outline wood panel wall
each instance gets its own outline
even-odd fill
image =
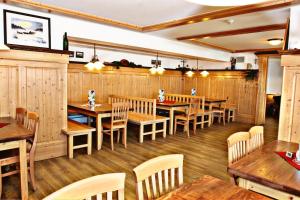
[[[80,64],[70,64],[68,71],[68,102],[87,102],[87,98],[88,90],[93,89],[96,91],[96,102],[108,102],[108,95],[122,95],[151,98],[156,98],[159,88],[164,89],[168,92],[177,93],[182,93],[182,77],[180,72],[176,71],[168,71],[162,76],[149,75],[149,69],[122,68],[118,69],[111,67],[107,67],[99,72],[100,71],[88,71]]]
[[[203,77],[199,75],[193,78],[184,77],[184,94],[191,94],[191,89],[195,87],[197,91],[197,95],[202,96],[209,98],[215,98],[228,99],[228,103],[236,107],[237,109],[237,115],[236,120],[241,122],[250,123],[255,123],[257,97],[258,87],[257,80],[245,80],[245,72],[236,71],[234,72],[219,72],[210,72],[209,77]]]
[[[197,76],[190,78],[183,76],[181,72],[168,70],[162,76],[150,75],[148,69],[119,68],[119,69],[108,67],[101,71],[89,71],[84,68],[82,64],[70,64],[68,71],[68,102],[86,102],[89,89],[96,89],[96,102],[107,102],[109,94],[136,96],[141,97],[156,98],[159,89],[164,89],[167,93],[190,94],[192,88],[197,88],[197,95],[215,98],[228,98],[229,102],[237,107],[237,120],[243,122],[254,123],[255,119],[257,96],[258,87],[257,80],[249,81],[245,81],[245,73],[237,71],[231,72],[211,72],[207,78]]]
[[[0,107],[0,116],[4,117],[8,116],[15,117],[15,107],[23,107],[30,111],[38,112],[40,120],[38,135],[38,140],[36,156],[37,160],[60,156],[66,154],[66,139],[61,133],[61,129],[66,127],[67,123],[67,73],[68,55],[25,51],[12,50],[7,52],[0,52]]]

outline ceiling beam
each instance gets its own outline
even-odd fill
[[[97,16],[96,15],[88,14],[81,12],[73,10],[55,6],[45,4],[32,1],[33,0],[5,0],[4,3],[6,3],[23,7],[28,8],[33,8],[39,10],[46,11],[50,13],[52,13],[64,15],[82,19],[96,22],[113,26],[126,29],[137,31],[142,31],[142,27],[130,24],[117,21]]]
[[[219,10],[205,13],[177,20],[173,20],[171,21],[153,25],[147,26],[142,27],[142,31],[145,32],[156,31],[160,30],[179,26],[196,23],[210,20],[223,18],[228,17],[256,12],[270,10],[289,6],[293,3],[297,1],[295,0],[274,0],[272,1],[266,2],[258,4],[249,5],[230,8],[224,9]]]
[[[263,49],[248,49],[234,50],[234,53],[238,53],[251,52],[273,52],[278,51],[283,49],[281,48],[267,48]]]
[[[177,40],[182,40],[199,39],[208,38],[219,37],[223,37],[228,36],[245,34],[261,32],[277,30],[286,29],[286,23],[282,24],[275,24],[262,26],[254,27],[239,29],[232,30],[226,31],[217,32],[209,33],[194,35],[179,37],[178,36]]]
[[[94,45],[105,48],[116,50],[114,49],[132,52],[136,52],[143,53],[147,55],[152,55],[156,56],[158,53],[160,56],[167,57],[181,59],[202,60],[206,61],[219,62],[225,62],[220,60],[207,58],[196,56],[185,54],[178,53],[153,49],[135,46],[128,45],[116,43],[101,41],[88,39],[76,37],[68,36],[68,39],[70,43],[81,45]]]
[[[215,49],[224,51],[232,53],[235,51],[233,50],[228,48],[222,47],[217,45],[204,42],[196,40],[188,40],[188,42],[196,45],[209,47]]]

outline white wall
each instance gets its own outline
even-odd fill
[[[62,40],[64,32],[67,32],[69,36],[72,36],[97,40],[118,43],[122,44],[148,48],[174,52],[184,54],[186,54],[225,61],[229,61],[231,53],[199,46],[193,45],[178,41],[162,38],[148,34],[118,28],[110,26],[64,16],[51,14],[22,8],[1,3],[0,4],[0,26],[3,27],[3,9],[12,10],[27,13],[43,16],[51,18],[51,41],[53,49],[62,49]],[[3,37],[0,37],[0,42],[3,42]],[[2,36],[3,34],[3,29],[0,29]]]
[[[289,44],[289,49],[293,49],[296,48],[300,49],[300,25],[299,21],[300,17],[300,5],[295,6],[291,7],[290,18],[290,27]]]
[[[282,60],[279,58],[269,58],[268,62],[268,66],[267,85],[267,94],[281,94],[282,88],[283,69],[280,62]]]

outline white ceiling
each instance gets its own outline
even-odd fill
[[[203,6],[183,0],[83,0],[34,0],[34,1],[50,5],[52,5],[91,14],[125,23],[141,26],[145,26],[174,20],[188,17],[194,15],[225,8],[227,7],[213,7]],[[290,14],[290,8],[280,8],[282,9],[271,10],[235,16],[228,18],[218,19],[175,27],[147,33],[144,34],[149,34],[170,39],[176,39],[177,37],[224,31],[274,24],[278,24],[285,23]],[[275,48],[266,43],[266,39],[277,37],[284,38],[284,30],[280,30],[278,31],[272,31],[224,37],[212,38],[200,41],[206,42],[229,49],[239,50],[246,49]],[[234,23],[230,25],[224,21],[228,19],[233,19]]]
[[[220,9],[224,9],[224,7],[213,7],[203,6],[196,4],[183,0],[70,0],[34,0],[37,2],[48,4],[82,12],[122,22],[134,25],[143,26],[151,25],[168,21],[188,17],[197,14],[211,11]]]
[[[231,36],[221,37],[202,39],[199,41],[215,45],[222,46],[228,48],[232,50],[236,50],[255,49],[263,49],[274,48],[278,48],[282,47],[282,44],[277,46],[273,46],[268,43],[267,40],[273,38],[283,38],[284,34],[284,30],[275,30],[277,31],[257,32],[259,33],[244,34]]]

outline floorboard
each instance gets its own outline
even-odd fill
[[[74,159],[68,159],[67,156],[36,162],[36,171],[37,191],[34,193],[29,185],[29,199],[41,199],[47,195],[75,181],[99,174],[115,172],[127,172],[125,193],[126,199],[135,199],[134,178],[132,169],[139,164],[149,159],[160,155],[176,153],[184,154],[184,182],[189,182],[206,174],[225,180],[229,180],[226,170],[227,164],[227,145],[226,140],[228,136],[235,132],[248,130],[251,126],[250,124],[234,123],[224,125],[214,124],[211,128],[197,129],[197,134],[192,136],[188,139],[180,132],[173,136],[167,136],[166,140],[158,136],[156,141],[151,141],[150,136],[146,137],[143,144],[137,143],[137,129],[131,129],[128,134],[128,146],[125,150],[121,144],[116,144],[114,152],[110,150],[110,142],[108,137],[104,137],[104,145],[102,151],[96,151],[95,147],[91,156],[78,152],[74,154]],[[2,199],[16,199],[20,197],[19,190],[19,179],[17,175],[5,178],[4,177]],[[273,119],[268,119],[265,128],[265,141],[266,143],[277,139],[278,121]]]

